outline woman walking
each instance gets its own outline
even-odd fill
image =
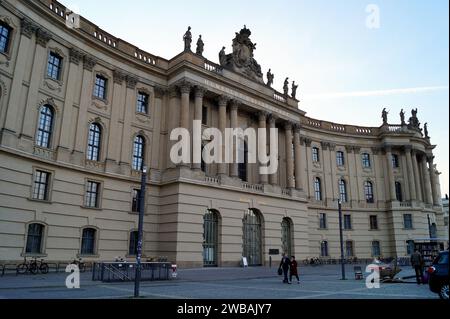
[[[297,267],[298,267],[297,261],[295,260],[295,256],[291,256],[290,269],[290,282],[288,283],[292,283],[292,277],[295,276],[297,280],[298,284],[300,284],[300,280],[299,279]]]

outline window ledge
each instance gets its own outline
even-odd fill
[[[98,258],[101,256],[98,254],[81,254],[79,253],[75,256],[78,258]]]
[[[380,231],[380,229],[368,229],[368,231]]]
[[[95,210],[101,211],[103,209],[100,207],[92,207],[88,206],[83,205],[79,206],[84,209]]]
[[[47,204],[52,204],[52,201],[50,200],[43,200],[31,198],[27,198],[29,201],[42,203]]]
[[[44,253],[21,253],[21,257],[26,257],[31,258],[29,257],[34,258],[34,257],[39,258],[48,257],[48,254]]]

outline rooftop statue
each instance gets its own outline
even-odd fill
[[[382,115],[383,125],[387,124],[387,120],[388,122],[387,118],[388,112],[387,113],[386,108],[384,108],[382,112]]]
[[[201,57],[204,50],[204,43],[201,37],[203,36],[199,35],[199,40],[198,38],[197,45],[196,54],[200,55]]]
[[[417,131],[421,131],[420,127],[420,123],[417,117],[417,111],[418,113],[417,107],[416,109],[412,109],[411,114],[412,115],[409,120],[408,129],[416,130]]]
[[[288,96],[288,92],[289,88],[288,87],[289,83],[288,80],[289,78],[287,77],[284,82],[283,91],[284,91],[284,95],[287,96]]]
[[[219,56],[220,64],[225,68],[244,75],[260,83],[264,83],[261,67],[256,61],[253,56],[253,53],[256,48],[256,43],[253,43],[250,38],[251,31],[245,27],[238,33],[237,33],[232,43],[233,53],[225,55],[224,48],[220,51]]]
[[[406,124],[405,121],[405,114],[402,108],[400,114],[401,121],[401,125],[405,125]]]
[[[298,88],[298,85],[295,84],[295,81],[293,81],[292,84],[292,92],[291,97],[294,99],[296,99],[296,92]]]
[[[424,132],[425,138],[429,138],[428,125],[426,122],[424,125]]]
[[[191,49],[192,35],[190,31],[191,29],[190,25],[187,30],[183,37],[184,43],[184,50],[186,51],[190,51]]]
[[[273,83],[274,78],[274,74],[271,73],[271,69],[269,69],[267,73],[267,86],[271,87]]]

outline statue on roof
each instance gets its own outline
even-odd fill
[[[274,74],[271,73],[271,69],[269,69],[267,73],[267,86],[271,87],[273,83],[274,78]]]
[[[201,37],[203,36],[199,35],[199,38],[197,42],[196,54],[202,56],[202,54],[204,50],[204,43]]]
[[[388,112],[387,112],[385,107],[382,111],[382,115],[383,125],[386,125],[388,120],[387,118]]]
[[[292,90],[291,97],[294,99],[296,99],[296,94],[298,87],[299,86],[295,84],[295,81],[293,81],[292,84]]]
[[[191,31],[190,33],[191,27],[189,26],[187,31],[186,32],[183,37],[184,43],[184,49],[185,51],[189,51],[191,50],[192,36]]]
[[[288,79],[289,81],[289,77],[287,77],[284,82],[283,91],[284,91],[284,95],[287,96],[288,96],[288,92],[289,88],[288,87],[289,83]]]
[[[401,125],[405,125],[406,124],[405,121],[405,114],[402,108],[400,114],[401,121]]]
[[[421,131],[420,127],[420,123],[417,117],[417,115],[418,109],[416,108],[417,109],[412,109],[411,114],[412,115],[409,120],[408,129],[419,131]]]

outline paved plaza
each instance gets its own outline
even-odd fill
[[[427,285],[417,285],[414,281],[412,269],[408,266],[397,275],[398,278],[406,278],[400,283],[382,283],[379,289],[367,289],[364,280],[354,280],[353,265],[346,265],[346,281],[341,280],[341,270],[339,265],[300,266],[300,274],[301,284],[294,283],[290,285],[281,283],[282,277],[276,274],[276,267],[222,268],[178,269],[178,278],[165,281],[141,282],[141,296],[153,299],[266,299],[438,299],[439,297],[430,291]],[[84,299],[107,298],[131,298],[134,291],[134,284],[129,282],[111,283],[95,282],[91,280],[91,272],[81,274],[79,289],[67,289],[65,285],[66,273],[53,273],[45,275],[18,275],[10,274],[0,277],[0,299]]]

